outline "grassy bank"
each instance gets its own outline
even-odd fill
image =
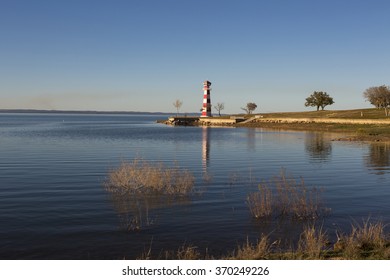
[[[309,111],[303,112],[288,112],[266,113],[261,113],[254,115],[247,115],[239,114],[231,116],[244,118],[248,120],[237,124],[223,123],[224,120],[230,120],[231,115],[225,115],[220,117],[216,116],[211,119],[223,121],[216,124],[211,123],[207,125],[244,127],[263,128],[290,130],[313,131],[318,131],[342,133],[344,135],[334,140],[390,142],[390,117],[386,117],[383,110],[374,108],[372,109],[336,110]],[[160,123],[171,124],[165,120],[156,121]],[[200,125],[198,124],[190,124],[193,125]]]
[[[261,114],[263,117],[244,124],[238,124],[237,126],[253,127],[279,129],[292,130],[301,130],[318,131],[337,132],[345,134],[340,140],[380,141],[390,141],[390,124],[383,123],[371,124],[364,124],[332,123],[327,123],[315,122],[320,119],[327,120],[354,120],[359,121],[372,120],[378,121],[385,120],[389,120],[389,118],[385,116],[383,110],[373,109],[358,109],[354,110],[344,110],[330,111],[326,110],[322,111],[298,112],[270,113]],[[267,122],[266,119],[272,119],[275,118],[312,119],[313,122],[295,122],[291,123],[283,122]]]
[[[379,109],[371,108],[373,109],[364,109],[342,110],[324,110],[316,111],[294,112],[284,112],[268,113],[260,114],[266,117],[281,117],[302,118],[324,118],[347,119],[378,119],[376,120],[385,119],[390,119],[386,118],[383,110]]]

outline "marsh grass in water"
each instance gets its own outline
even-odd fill
[[[264,218],[272,216],[274,199],[272,191],[266,185],[262,184],[259,185],[259,191],[248,194],[247,201],[246,201],[251,213],[253,217],[258,218]]]
[[[192,193],[194,184],[194,177],[190,171],[181,168],[176,165],[172,167],[168,167],[161,163],[155,163],[140,159],[135,159],[131,162],[122,162],[119,167],[110,171],[106,180],[103,185],[107,191],[120,220],[120,229],[127,231],[140,231],[154,225],[157,219],[153,209],[163,208],[171,205],[186,204],[190,200],[188,195]]]
[[[181,168],[177,166],[172,167],[168,167],[161,163],[151,163],[142,159],[135,159],[131,162],[122,162],[119,167],[110,171],[107,179],[104,184],[106,189],[110,192],[131,193],[159,193],[169,195],[185,195],[190,193],[193,188],[195,179],[193,175],[190,171]]]
[[[160,211],[165,208],[175,205],[185,206],[191,203],[191,197],[182,195],[180,196],[175,196],[156,193],[157,194],[144,194],[128,192],[107,192],[108,198],[112,205],[118,216],[121,230],[132,232],[138,232],[151,227],[157,227],[159,222]]]
[[[306,187],[303,178],[299,182],[292,177],[287,175],[285,170],[282,169],[279,176],[275,177],[268,182],[263,182],[259,184],[258,191],[248,194],[246,202],[253,217],[256,218],[269,218],[273,216],[287,216],[301,220],[311,220],[316,219],[330,210],[323,207],[322,208],[321,195],[322,190],[314,187],[310,188]]]
[[[154,224],[156,218],[151,218],[149,214],[149,207],[146,201],[138,200],[134,200],[128,205],[132,209],[127,209],[120,214],[119,215],[121,228],[126,231],[139,231]]]

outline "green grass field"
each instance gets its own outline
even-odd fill
[[[339,140],[366,141],[390,141],[390,124],[354,124],[332,123],[284,123],[258,122],[254,121],[246,124],[238,124],[237,126],[255,127],[276,129],[293,130],[328,131],[326,132],[339,132],[345,134]],[[335,110],[312,111],[298,112],[262,113],[257,113],[265,118],[301,118],[344,119],[348,119],[363,120],[367,119],[372,120],[390,120],[390,117],[386,117],[383,109],[374,109]],[[245,116],[248,118],[251,116]]]
[[[373,108],[369,109],[365,109],[343,110],[330,110],[316,111],[294,112],[268,113],[260,114],[266,117],[272,117],[276,118],[280,117],[303,118],[331,118],[354,119],[390,119],[389,117],[386,117],[383,109],[378,109]]]

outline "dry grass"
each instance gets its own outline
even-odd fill
[[[197,247],[190,244],[183,244],[178,250],[174,251],[169,251],[159,252],[161,253],[157,257],[153,257],[152,252],[152,245],[150,244],[149,248],[143,252],[139,258],[136,259],[141,260],[161,259],[170,260],[192,260],[205,259],[209,259],[208,256],[207,252],[203,255],[200,253]]]
[[[189,246],[184,245],[178,249],[176,253],[176,259],[181,260],[195,260],[199,259],[201,255],[198,250],[197,247],[189,245]]]
[[[287,176],[285,170],[282,169],[279,176],[275,178],[268,183],[264,182],[259,185],[259,191],[249,194],[246,201],[251,213],[253,217],[258,218],[271,217],[272,215],[281,216],[290,216],[294,218],[302,220],[315,219],[325,212],[326,209],[322,208],[321,201],[321,191],[316,188],[312,188],[308,189],[305,185],[303,180],[298,182],[292,177]]]
[[[307,259],[321,259],[326,249],[327,243],[328,245],[328,240],[327,235],[323,232],[321,227],[318,231],[313,224],[310,226],[306,226],[303,231],[301,235],[300,239],[298,243],[298,254],[300,258]]]
[[[142,206],[137,203],[137,208],[133,209],[132,211],[128,211],[123,213],[119,215],[120,221],[120,228],[126,231],[140,231],[146,227],[149,227],[154,224],[154,220],[150,218],[149,213],[149,209],[147,205],[146,206]]]
[[[176,167],[165,167],[162,163],[154,164],[142,159],[136,159],[131,162],[124,162],[116,169],[110,171],[107,179],[104,185],[108,191],[112,192],[131,193],[160,193],[170,195],[182,195],[190,193],[193,188],[195,179],[192,173],[187,170]]]
[[[261,218],[270,217],[272,214],[273,199],[273,195],[272,191],[265,185],[261,184],[259,186],[259,190],[256,192],[250,193],[247,198],[247,204],[253,217],[257,218]]]
[[[269,240],[268,236],[262,235],[260,239],[261,240],[258,240],[256,244],[254,244],[250,243],[248,239],[247,239],[246,243],[241,246],[238,246],[237,250],[233,252],[231,257],[228,257],[228,259],[242,260],[255,259],[265,259],[269,258],[272,253],[272,247],[278,242],[275,242],[271,244]]]
[[[142,159],[136,159],[131,162],[122,162],[118,168],[110,171],[106,180],[103,185],[107,191],[115,209],[118,213],[121,229],[131,232],[140,231],[155,224],[155,214],[152,219],[149,210],[157,209],[168,206],[173,203],[178,204],[188,203],[189,196],[188,194],[192,193],[195,179],[193,175],[188,171],[177,166],[171,167],[167,167],[160,163],[151,163]]]
[[[353,225],[350,235],[342,235],[339,239],[333,246],[329,241],[328,235],[323,230],[312,225],[305,226],[300,236],[296,250],[285,250],[277,245],[282,244],[277,240],[271,243],[268,237],[264,235],[256,244],[252,244],[247,240],[245,244],[241,246],[228,257],[230,259],[248,259],[302,259],[311,260],[334,259],[357,259],[361,260],[368,259],[390,259],[390,242],[384,232],[384,225],[380,222],[372,223],[367,220],[361,225]]]
[[[165,199],[164,203],[159,200],[155,200],[154,197],[147,196],[135,194],[131,194],[114,192],[115,193],[109,193],[108,197],[112,205],[118,216],[119,220],[119,226],[121,230],[131,232],[141,231],[142,230],[149,227],[154,226],[157,219],[157,215],[150,211],[163,206],[167,203]]]
[[[389,241],[384,232],[384,226],[382,222],[377,222],[373,223],[368,219],[361,225],[352,225],[351,233],[349,235],[343,234],[340,235],[336,233],[338,239],[334,246],[334,252],[340,257],[347,259],[386,259],[390,258],[390,247]]]
[[[313,225],[309,225],[304,227],[297,245],[297,249],[285,249],[281,247],[282,242],[278,240],[271,242],[269,236],[264,235],[254,244],[247,239],[245,243],[237,247],[238,248],[226,256],[217,256],[209,255],[207,250],[203,255],[196,246],[184,244],[177,251],[167,251],[160,253],[156,259],[173,259],[184,260],[207,259],[251,260],[265,259],[276,260],[293,260],[300,259],[311,260],[344,259],[357,259],[361,260],[372,259],[381,260],[390,258],[390,242],[384,233],[384,226],[381,222],[371,223],[367,220],[360,226],[352,226],[351,234],[339,236],[339,240],[332,246],[326,233],[321,228],[317,228]],[[153,259],[151,245],[140,257],[140,259]]]

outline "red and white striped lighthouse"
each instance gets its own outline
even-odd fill
[[[203,104],[201,117],[211,117],[211,106],[210,95],[211,87],[210,89],[211,83],[211,82],[206,80],[206,81],[203,82],[203,89],[204,93],[203,100]]]

